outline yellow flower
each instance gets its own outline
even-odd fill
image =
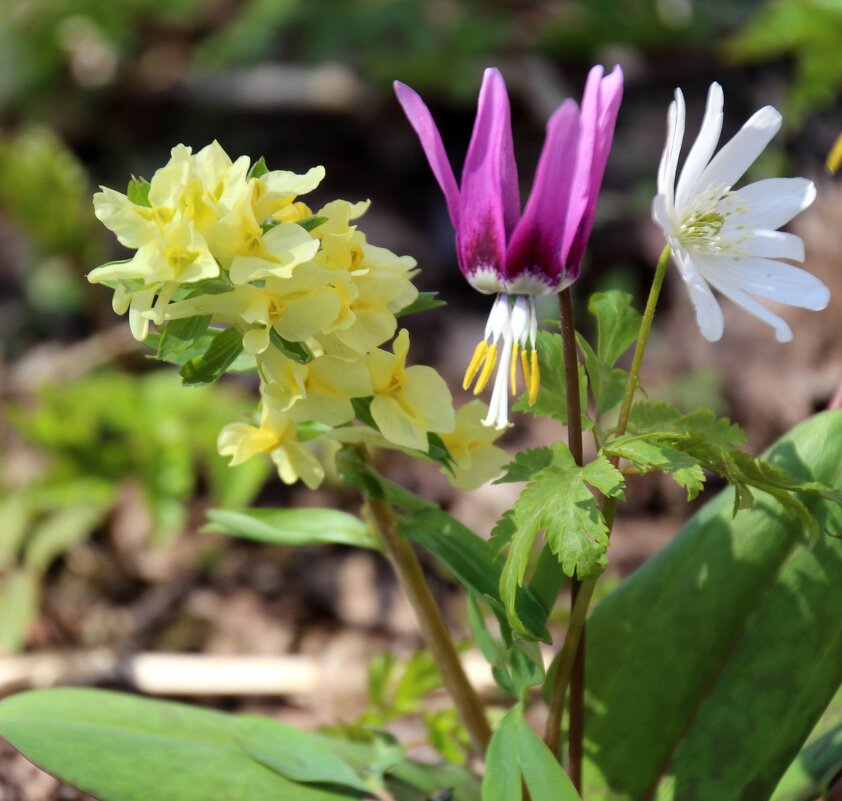
[[[421,365],[406,367],[405,363],[409,345],[409,333],[404,329],[398,335],[393,345],[393,354],[378,348],[370,354],[368,361],[374,396],[371,406],[371,414],[385,438],[396,444],[424,451],[428,450],[427,432],[449,432],[454,429],[455,421],[451,394],[445,382],[433,368]]]
[[[324,470],[318,459],[299,442],[296,424],[288,415],[273,408],[265,399],[262,403],[260,426],[255,426],[244,423],[233,423],[223,428],[219,435],[217,446],[221,456],[231,456],[231,466],[241,464],[256,454],[267,453],[277,467],[280,478],[285,484],[294,484],[299,478],[311,489],[317,488],[324,478]]]
[[[297,196],[313,191],[325,177],[325,168],[318,165],[302,175],[287,171],[277,170],[268,172],[259,178],[252,201],[255,215],[260,222],[270,218],[279,221],[293,221],[311,215],[310,209],[302,203],[294,202]]]
[[[306,364],[299,364],[286,357],[274,348],[269,348],[257,361],[264,379],[264,392],[280,408],[288,412],[298,422],[315,421],[331,426],[340,425],[353,419],[355,414],[351,399],[370,396],[373,390],[368,370],[364,362],[330,355],[323,355]]]
[[[453,431],[440,434],[442,440],[447,447],[455,462],[453,475],[443,471],[455,486],[464,489],[474,489],[499,475],[503,467],[509,460],[508,454],[501,448],[492,444],[504,431],[485,426],[482,422],[488,411],[487,405],[479,400],[473,400],[460,408],[455,414],[455,427]]]

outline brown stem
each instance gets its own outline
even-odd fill
[[[565,374],[568,427],[568,446],[577,464],[583,465],[583,438],[582,434],[579,371],[579,364],[576,347],[575,328],[572,294],[569,288],[562,291],[559,296],[562,344]],[[570,713],[568,747],[568,772],[577,791],[581,791],[581,772],[584,719],[584,688],[585,664],[584,630],[577,639],[570,681]],[[555,691],[559,682],[555,681],[553,689],[545,735],[546,742],[554,754],[558,754],[562,719],[564,708],[564,694],[567,684],[566,680],[560,692]],[[571,586],[571,616],[583,585],[574,576]]]
[[[423,638],[437,665],[445,686],[449,692],[478,753],[484,755],[491,737],[491,732],[482,703],[467,678],[445,622],[426,581],[419,561],[411,545],[395,525],[395,514],[390,504],[382,499],[368,497],[366,502],[370,513],[370,519],[389,556],[404,592],[417,618]],[[363,457],[368,461],[368,456],[364,452]]]

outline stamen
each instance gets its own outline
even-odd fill
[[[526,348],[524,348],[520,353],[521,365],[527,391],[531,381],[530,375],[528,355]]]
[[[509,371],[510,385],[511,395],[517,395],[517,365],[518,359],[519,345],[516,341],[513,345]]]
[[[532,350],[530,354],[531,358],[530,373],[528,387],[529,401],[530,405],[534,405],[537,399],[540,383],[540,373],[537,350]]]
[[[496,344],[491,344],[488,348],[484,363],[474,390],[474,395],[478,395],[486,388],[497,361],[498,349]]]
[[[462,386],[466,390],[470,387],[485,358],[489,348],[488,344],[485,340],[481,340],[476,347],[474,353],[465,373]]]

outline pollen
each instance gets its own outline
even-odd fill
[[[492,344],[487,347],[487,351],[482,369],[479,374],[476,385],[474,389],[474,394],[478,395],[486,388],[497,362],[498,349],[496,344]]]

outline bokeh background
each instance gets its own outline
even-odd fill
[[[208,692],[205,701],[231,709],[260,709],[308,727],[365,718],[378,724],[416,715],[435,679],[423,657],[415,657],[399,698],[383,690],[382,676],[408,668],[390,657],[370,660],[379,650],[405,657],[419,644],[413,620],[380,558],[338,547],[286,551],[199,533],[208,506],[336,505],[353,510],[357,499],[329,483],[316,493],[282,486],[259,461],[231,470],[215,453],[216,432],[254,406],[254,387],[246,378],[199,390],[181,389],[175,370],[152,363],[110,308],[110,291],[86,284],[85,272],[124,253],[93,216],[90,195],[100,183],[122,190],[131,175],[149,177],[180,141],[197,149],[216,138],[233,155],[264,156],[271,168],[297,170],[323,163],[328,175],[312,201],[372,199],[361,225],[372,242],[418,259],[421,289],[438,291],[449,306],[409,320],[415,360],[436,365],[456,391],[488,310],[488,299],[470,291],[457,270],[446,207],[390,88],[395,77],[411,85],[429,102],[458,171],[468,142],[482,68],[497,64],[504,72],[512,99],[517,157],[526,196],[549,113],[567,96],[578,98],[591,64],[623,65],[627,89],[586,265],[575,290],[580,328],[589,329],[585,301],[593,290],[621,286],[642,302],[662,243],[648,215],[673,87],[684,87],[691,133],[697,127],[710,81],[724,85],[728,136],[759,106],[772,103],[785,113],[785,126],[750,176],[805,175],[818,182],[818,200],[791,228],[807,240],[807,267],[831,287],[834,300],[822,314],[785,309],[797,338],[781,347],[769,329],[727,304],[725,339],[714,346],[700,339],[683,285],[670,273],[643,376],[651,394],[688,409],[706,404],[742,423],[756,452],[801,419],[826,406],[842,382],[842,236],[842,187],[824,171],[825,156],[842,128],[842,4],[837,0],[305,0],[1,0],[0,16],[0,693],[62,677],[132,687],[124,661],[141,652],[290,656],[319,676],[278,699]],[[652,476],[634,487],[613,539],[610,585],[671,538],[689,512],[682,493]],[[441,502],[476,530],[485,534],[514,497],[508,484],[457,496],[435,469],[392,456],[387,467],[393,477]],[[79,797],[7,750],[0,750],[0,800]],[[520,418],[503,443],[513,449],[559,437],[554,423]],[[432,575],[455,630],[465,632],[463,604],[444,576]],[[445,714],[434,725],[439,751],[458,760],[460,735]]]

